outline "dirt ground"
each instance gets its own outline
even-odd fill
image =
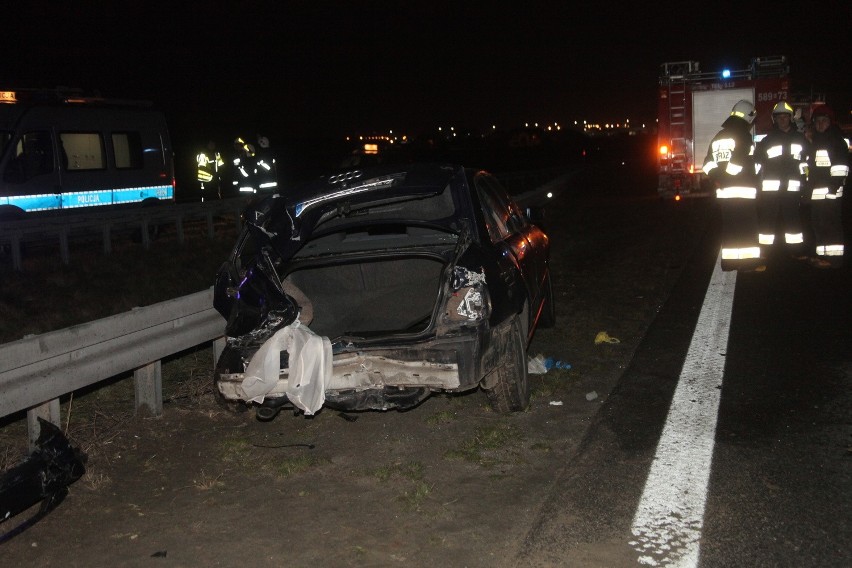
[[[569,467],[593,416],[617,381],[650,322],[676,281],[693,236],[704,230],[711,208],[685,203],[676,208],[655,199],[653,182],[624,166],[613,166],[578,178],[548,212],[558,326],[537,332],[528,352],[565,361],[572,367],[532,376],[533,398],[529,411],[508,416],[493,414],[482,391],[458,396],[434,396],[412,411],[343,414],[325,409],[312,419],[284,412],[271,422],[258,422],[251,413],[233,414],[218,408],[210,392],[212,352],[203,348],[164,365],[165,410],[161,417],[132,417],[133,388],[128,379],[63,403],[63,419],[72,441],[88,453],[87,474],[73,485],[67,499],[50,515],[0,548],[0,562],[9,566],[434,566],[497,566],[536,565],[535,559],[517,558],[517,551],[536,520],[559,472]],[[0,449],[14,436],[23,436],[20,423],[3,428]],[[595,337],[602,330],[619,342],[595,344]]]

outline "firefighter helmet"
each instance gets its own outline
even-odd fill
[[[827,105],[821,104],[814,108],[811,114],[812,120],[814,120],[818,117],[823,116],[828,118],[833,123],[835,119],[833,110]]]
[[[792,116],[794,113],[794,109],[785,101],[781,101],[774,106],[772,113],[773,115],[782,114],[788,114]]]
[[[754,105],[749,101],[743,99],[737,102],[732,109],[731,116],[735,116],[743,119],[750,124],[753,122],[756,113]]]

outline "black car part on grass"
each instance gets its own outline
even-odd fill
[[[86,455],[77,448],[73,448],[57,426],[39,417],[40,433],[35,450],[24,461],[3,473],[0,479],[0,524],[40,503],[38,511],[32,516],[19,523],[11,529],[0,534],[0,545],[19,534],[43,518],[61,502],[68,493],[68,486],[82,476],[85,472]]]

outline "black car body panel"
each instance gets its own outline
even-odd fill
[[[434,391],[462,391],[490,385],[489,377],[500,363],[511,322],[518,318],[525,341],[530,337],[547,297],[549,244],[546,235],[529,220],[490,174],[452,165],[412,164],[400,166],[351,171],[323,178],[287,194],[267,197],[244,212],[246,225],[231,256],[217,274],[214,299],[216,309],[227,319],[228,345],[216,368],[217,392],[228,401],[247,400],[239,385],[251,357],[276,331],[298,319],[315,333],[330,339],[333,352],[333,377],[325,389],[325,405],[346,410],[407,408],[417,404]],[[282,351],[279,383],[266,397],[280,400],[288,380],[288,353]]]

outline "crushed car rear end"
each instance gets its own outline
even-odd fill
[[[322,404],[342,410],[412,408],[435,391],[458,392],[477,388],[489,370],[498,364],[500,347],[491,322],[493,286],[486,273],[495,271],[494,262],[482,249],[475,206],[463,167],[413,165],[402,169],[357,171],[329,177],[291,197],[272,196],[246,212],[246,227],[230,258],[217,275],[215,307],[228,319],[226,348],[217,365],[216,390],[225,401],[255,401],[267,408],[277,408],[286,402],[293,387],[291,353],[282,349],[277,377],[258,398],[247,385],[246,369],[261,347],[286,326],[300,325],[328,340],[331,353],[331,374],[322,387]]]

